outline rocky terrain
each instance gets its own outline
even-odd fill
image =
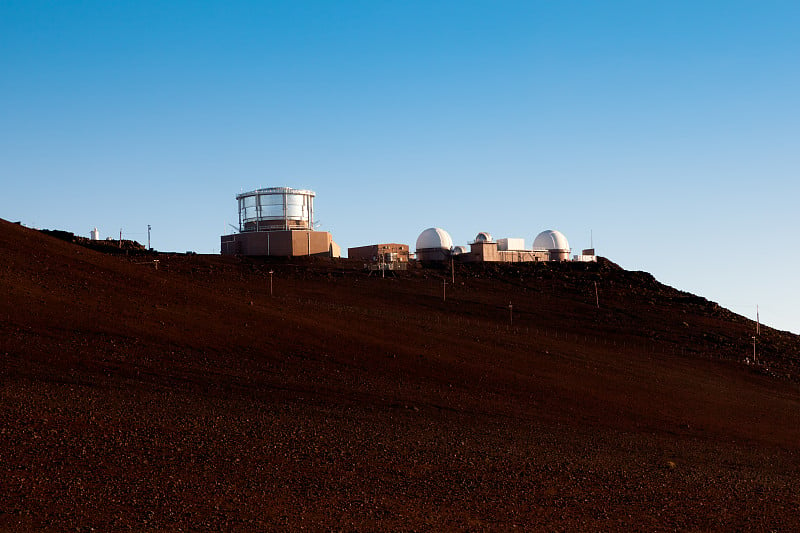
[[[0,220],[0,529],[7,530],[409,530],[800,530],[800,387],[800,338],[765,327],[757,341],[757,365],[751,362],[755,324],[702,298],[660,284],[647,273],[626,271],[605,260],[595,264],[456,265],[455,284],[449,268],[419,265],[383,278],[363,271],[361,262],[313,259],[271,260],[172,254],[110,255]]]

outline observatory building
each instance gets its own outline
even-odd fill
[[[473,242],[469,243],[471,251],[459,254],[459,260],[465,262],[531,262],[548,260],[544,254],[525,249],[525,241],[521,238],[505,238],[494,240],[489,232],[479,232]]]
[[[319,256],[340,257],[340,249],[329,232],[315,231],[313,227],[314,200],[315,192],[308,190],[301,190],[284,187],[272,187],[238,194],[239,232],[221,237],[221,254],[227,255],[274,256]]]
[[[473,241],[469,243],[469,250],[464,246],[454,246],[448,233],[440,228],[428,228],[419,235],[416,245],[418,261],[441,261],[452,258],[461,262],[502,262],[507,263],[528,262],[569,261],[571,249],[566,238],[561,232],[554,230],[542,231],[534,240],[532,249],[526,249],[524,238],[503,238],[494,240],[491,233],[485,231],[479,232]],[[576,255],[574,260],[583,262],[596,261],[593,249],[585,249],[581,255]]]
[[[532,246],[534,251],[547,252],[549,256],[548,261],[568,261],[570,258],[570,249],[569,244],[565,236],[560,232],[556,230],[545,230],[537,235]]]
[[[493,240],[492,235],[488,232],[479,232],[475,238],[475,242],[493,242]]]
[[[453,245],[452,240],[449,234],[444,230],[440,228],[433,227],[424,230],[417,239],[416,244],[416,258],[420,261],[442,261],[450,258]]]

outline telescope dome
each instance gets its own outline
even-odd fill
[[[440,228],[433,227],[424,230],[417,239],[416,244],[416,249],[419,250],[435,249],[450,250],[453,246],[451,237],[446,231]]]
[[[556,230],[545,230],[537,235],[533,244],[533,249],[538,250],[553,250],[566,251],[570,250],[569,244],[565,236],[560,232]]]

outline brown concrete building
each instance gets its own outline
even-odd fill
[[[283,231],[271,231],[247,232],[223,236],[221,238],[221,254],[228,255],[275,256],[322,256],[337,257],[341,256],[339,246],[332,240],[332,236],[329,232],[295,230]]]
[[[549,261],[549,252],[536,250],[502,250],[498,249],[498,243],[493,241],[476,241],[470,244],[470,252],[461,254],[456,256],[459,261],[468,262],[526,262]]]
[[[405,244],[389,243],[383,243],[357,247],[348,248],[348,258],[353,259],[360,259],[365,261],[390,263],[399,262],[408,262],[409,258],[409,246]]]

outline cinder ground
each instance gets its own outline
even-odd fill
[[[797,383],[800,343],[796,336],[767,329],[758,344],[763,367],[741,362],[751,352],[754,324],[702,299],[659,284],[647,274],[623,271],[607,261],[597,265],[458,267],[454,286],[446,270],[418,268],[391,278],[368,277],[357,263],[325,260],[260,261],[210,256],[108,256],[0,220],[0,529],[106,530],[146,529],[329,530],[800,530],[800,394]],[[269,295],[269,269],[274,271],[274,297]],[[601,308],[594,306],[596,281]]]

